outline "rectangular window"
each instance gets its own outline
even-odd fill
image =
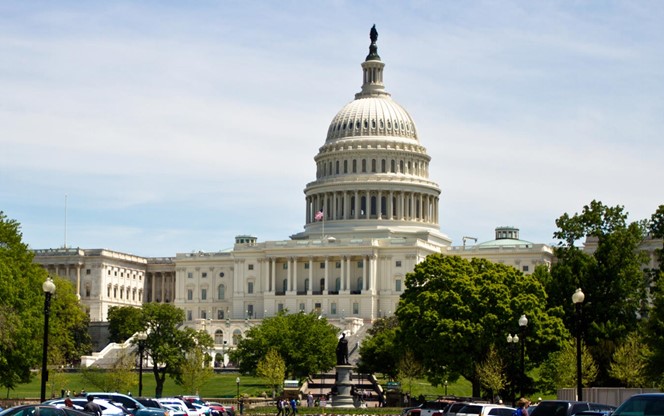
[[[359,268],[363,268],[363,260],[357,262],[357,267]]]
[[[359,303],[355,302],[352,307],[353,307],[353,313],[354,315],[358,315],[359,313]]]
[[[339,261],[338,260],[335,264],[335,268],[340,269],[341,267],[341,262]]]
[[[528,272],[529,270],[529,266],[527,265],[523,265],[522,267],[522,271],[524,272]]]
[[[202,278],[207,278],[207,272],[202,272]]]
[[[192,320],[192,317],[193,315],[191,310],[187,310],[187,320],[190,321]]]
[[[254,270],[254,266],[253,264],[249,264],[248,266],[248,270]]]
[[[193,290],[191,289],[187,289],[187,300],[193,300]]]
[[[247,285],[247,293],[249,294],[253,294],[254,292],[254,283],[252,282],[248,282]]]
[[[193,272],[188,272],[187,275],[188,278],[193,278]]]
[[[288,263],[283,263],[283,268],[284,270],[288,269]]]
[[[331,303],[330,308],[330,314],[332,315],[336,315],[337,313],[337,307],[336,303]]]
[[[400,292],[402,289],[402,283],[401,279],[397,279],[395,282],[395,291]]]
[[[399,260],[397,260],[396,263],[396,267],[400,267],[402,266],[402,262]]]
[[[224,311],[222,310],[218,310],[217,313],[217,319],[223,320],[224,318]]]
[[[320,268],[323,269],[325,268],[325,262],[320,262]]]
[[[202,290],[201,288],[201,300],[206,300],[207,296],[207,289],[203,288]]]
[[[277,306],[277,311],[279,312],[283,312],[284,306],[282,303],[279,303]]]
[[[300,303],[299,306],[299,310],[300,312],[304,312],[305,308],[305,304],[304,303]]]
[[[310,263],[305,263],[304,265],[304,269],[307,270],[308,270],[310,265],[308,264]]]
[[[86,269],[86,275],[90,275],[91,273],[91,269]]]

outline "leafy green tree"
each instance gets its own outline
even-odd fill
[[[664,387],[664,279],[659,279],[656,284],[652,301],[652,308],[644,325],[644,339],[646,343],[651,351],[651,355],[649,356],[647,369],[648,379],[661,387]]]
[[[477,374],[481,384],[488,392],[488,397],[494,397],[494,394],[500,392],[506,387],[507,379],[505,372],[505,364],[495,347],[496,346],[491,346],[487,354],[486,359],[477,366]]]
[[[547,287],[549,306],[562,305],[566,313],[566,325],[573,334],[576,330],[574,307],[569,299],[577,286],[583,289],[585,296],[581,333],[598,365],[599,373],[597,381],[599,385],[615,385],[608,373],[612,356],[619,341],[636,329],[639,314],[646,315],[648,306],[647,297],[649,283],[645,278],[642,268],[647,258],[638,248],[645,236],[645,222],[627,223],[627,214],[622,206],[608,207],[597,201],[593,201],[579,213],[572,215],[564,214],[556,220],[557,230],[553,236],[561,241],[554,251],[557,259],[551,270],[551,278]],[[597,242],[596,248],[592,254],[588,254],[575,244],[586,237]]]
[[[23,242],[19,223],[6,217],[0,210],[0,384],[9,390],[14,388],[20,383],[30,382],[32,368],[38,368],[41,360],[44,316],[43,312],[44,298],[42,286],[47,277],[47,272],[37,264],[33,264],[34,255]],[[53,313],[52,325],[58,326],[58,315]],[[53,298],[53,304],[57,303],[57,299]]]
[[[406,350],[401,356],[398,363],[398,372],[397,379],[401,382],[403,386],[408,386],[409,397],[412,397],[412,390],[413,382],[422,376],[424,369],[422,365],[410,350]]]
[[[628,335],[623,344],[616,349],[610,369],[609,374],[620,381],[625,387],[642,387],[646,386],[647,376],[646,372],[648,360],[651,353],[647,345],[643,343],[637,331]]]
[[[335,353],[337,342],[336,334],[338,330],[325,319],[315,314],[297,313],[291,314],[281,313],[275,316],[265,319],[258,325],[252,327],[247,331],[246,336],[239,341],[236,349],[230,353],[230,359],[239,364],[239,372],[255,375],[258,363],[267,353],[271,348],[275,349],[284,360],[286,364],[286,373],[291,377],[300,379],[310,374],[328,370],[336,364]]]
[[[210,356],[202,348],[196,347],[191,350],[187,355],[182,367],[182,376],[175,383],[182,386],[185,392],[198,395],[201,388],[213,377],[214,372],[210,364]]]
[[[186,327],[180,329],[185,317],[183,310],[170,304],[147,303],[142,306],[141,327],[146,329],[147,337],[144,343],[144,355],[152,359],[153,365],[152,369],[155,379],[155,397],[162,397],[164,383],[167,375],[173,376],[176,382],[182,383],[183,370],[187,354],[191,352],[196,348],[202,348],[209,349],[213,347],[213,341],[209,334]]]
[[[361,358],[358,364],[358,371],[365,373],[381,373],[393,380],[397,378],[399,360],[401,356],[401,348],[398,344],[398,321],[396,316],[389,317],[378,319],[368,331],[368,335],[361,343],[359,352]]]
[[[135,333],[143,331],[142,321],[141,323],[142,312],[141,308],[130,306],[121,307],[113,306],[108,309],[109,333],[109,341],[112,342],[121,343],[132,337]]]
[[[56,286],[56,291],[51,302],[51,318],[49,322],[49,365],[57,367],[69,364],[79,364],[81,355],[86,355],[92,352],[91,338],[88,332],[89,318],[86,310],[78,299],[75,286],[68,278],[54,277],[53,281]]]
[[[452,382],[462,375],[473,383],[473,396],[480,396],[480,381],[477,376],[476,365],[483,360],[497,339],[504,339],[505,334],[517,330],[519,315],[526,314],[529,320],[528,329],[526,366],[531,367],[539,364],[569,336],[559,316],[562,312],[556,308],[547,310],[545,306],[547,294],[538,280],[511,267],[481,259],[466,260],[459,257],[436,254],[429,256],[406,276],[406,287],[396,312],[404,344],[409,348],[428,370],[427,377],[431,383],[438,385],[448,378]],[[497,346],[501,355],[506,355],[508,346],[504,343]]]
[[[275,348],[270,348],[267,353],[258,363],[256,371],[257,375],[266,379],[272,387],[272,397],[274,398],[278,392],[278,387],[282,384],[285,377],[286,369],[286,365],[283,359],[279,354]]]
[[[540,389],[547,393],[555,393],[556,389],[561,388],[572,388],[576,386],[577,375],[576,368],[576,344],[574,340],[570,340],[564,344],[563,348],[550,354],[550,355],[540,368],[541,379],[540,380]],[[582,344],[581,354],[582,362],[582,384],[587,387],[596,379],[598,372],[598,368],[596,363],[588,348]]]

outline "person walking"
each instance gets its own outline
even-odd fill
[[[83,410],[85,412],[90,413],[95,416],[102,416],[102,412],[100,406],[96,403],[93,402],[94,398],[92,395],[88,395],[87,398],[87,402],[84,407]]]
[[[530,401],[526,398],[522,397],[517,401],[516,405],[517,407],[512,416],[528,416],[528,410],[527,410],[530,405]]]
[[[294,416],[297,414],[297,402],[295,398],[291,398],[290,403],[291,415]]]
[[[278,398],[276,401],[277,412],[276,416],[283,416],[284,413],[283,408],[283,403],[281,398]]]

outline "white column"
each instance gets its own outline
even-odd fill
[[[362,292],[365,292],[368,288],[367,274],[368,262],[368,256],[363,256],[362,258],[363,266],[363,270],[362,275],[363,283]]]
[[[297,292],[297,256],[292,259],[293,270],[292,274],[291,291],[295,293]]]
[[[375,293],[376,291],[377,266],[377,255],[373,254],[370,258],[370,268],[369,272],[370,280],[370,288],[371,292]]]
[[[377,219],[382,219],[382,191],[378,191],[377,196],[376,206],[377,214]]]
[[[272,257],[270,259],[271,276],[270,274],[270,292],[274,293],[276,290],[276,258]]]
[[[323,292],[324,295],[327,295],[329,292],[329,272],[328,274],[329,266],[329,258],[325,256],[325,260],[324,265],[325,265],[324,278],[324,285],[325,289]]]
[[[310,257],[308,261],[309,267],[309,288],[307,292],[307,295],[311,295],[313,290],[313,283],[314,285],[313,278],[313,259]]]
[[[351,257],[350,255],[345,257],[345,263],[344,267],[346,267],[346,286],[347,290],[351,290]]]
[[[345,257],[341,256],[339,262],[340,260],[340,292],[346,290],[347,288],[345,283],[344,262],[344,258]]]

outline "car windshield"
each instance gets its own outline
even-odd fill
[[[614,412],[611,416],[664,416],[664,397],[643,396],[641,397],[633,397],[629,399]]]

